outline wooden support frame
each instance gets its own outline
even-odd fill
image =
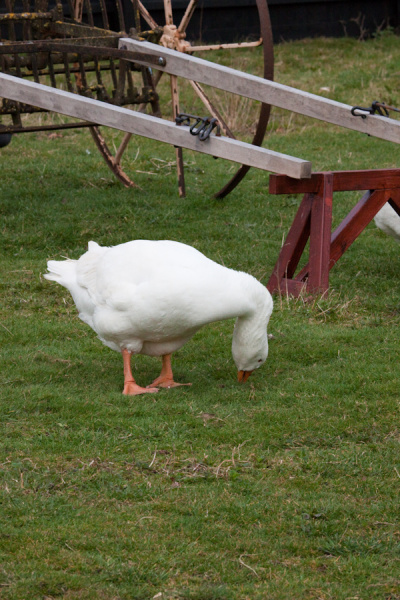
[[[306,180],[294,180],[285,176],[271,175],[269,188],[270,194],[283,194],[304,193],[304,196],[282,248],[279,257],[267,286],[270,292],[275,292],[297,296],[303,291],[313,294],[326,292],[329,287],[329,271],[335,264],[371,221],[387,201],[400,216],[400,169],[384,169],[382,170],[370,170],[316,173]],[[368,190],[332,234],[331,235],[333,192],[355,190]],[[295,275],[296,270],[303,254],[309,239],[309,256],[307,264]]]

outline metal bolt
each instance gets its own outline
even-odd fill
[[[163,57],[159,57],[158,60],[158,65],[163,66],[167,65],[166,64],[166,59]]]

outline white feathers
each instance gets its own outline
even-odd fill
[[[400,241],[400,217],[392,207],[387,203],[380,209],[374,219],[376,226],[387,234],[393,237],[398,241]]]
[[[47,279],[55,281],[69,290],[78,309],[80,318],[94,329],[103,343],[116,350],[126,349],[131,352],[159,356],[172,353],[188,341],[201,326],[214,321],[238,317],[234,331],[232,350],[235,362],[239,370],[252,370],[260,366],[267,358],[268,350],[267,326],[273,305],[271,296],[265,287],[250,275],[229,269],[210,260],[192,247],[177,242],[136,240],[110,248],[100,246],[94,242],[89,242],[88,251],[77,260],[49,261]]]

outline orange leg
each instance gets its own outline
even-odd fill
[[[152,387],[143,388],[136,383],[133,377],[131,369],[131,353],[127,349],[123,349],[122,352],[124,367],[124,385],[123,394],[128,395],[139,395],[145,393],[153,393],[158,392],[158,388]]]
[[[173,380],[173,376],[171,364],[171,354],[167,354],[162,357],[162,367],[160,376],[154,380],[151,386],[155,386],[165,388],[169,388],[181,386],[188,386],[192,383],[186,383],[184,384],[178,383]]]

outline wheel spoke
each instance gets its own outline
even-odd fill
[[[224,132],[226,136],[235,139],[234,135],[218,110],[212,103],[204,91],[204,89],[196,82],[189,80],[190,84],[198,96],[206,107],[210,112],[212,116],[218,120],[220,126]]]
[[[114,159],[116,164],[119,165],[123,154],[127,147],[130,140],[132,136],[132,133],[127,132],[124,136],[122,141],[115,155]]]
[[[80,22],[82,21],[83,1],[84,0],[75,0],[74,9],[74,20]]]
[[[178,29],[179,33],[184,33],[190,21],[194,11],[198,2],[198,0],[190,0],[189,4],[182,19],[180,25],[179,23]]]
[[[112,155],[106,143],[97,126],[90,127],[90,131],[98,149],[102,155],[107,164],[117,178],[127,187],[138,187],[125,173]]]
[[[273,80],[274,70],[273,38],[268,6],[266,0],[256,0],[257,8],[259,13],[261,38],[263,39],[263,47],[264,69],[263,78]],[[251,144],[261,146],[269,119],[271,106],[265,103],[261,104],[258,122],[255,134]],[[215,195],[216,198],[223,198],[232,191],[245,176],[251,167],[246,165],[242,165],[228,183],[220,190]]]
[[[183,164],[183,153],[182,148],[177,147],[176,151],[177,171],[178,181],[179,197],[185,197],[184,165]],[[179,105],[178,82],[178,77],[171,75],[170,78],[171,89],[171,93],[173,109],[173,119],[179,114],[180,110]]]
[[[159,26],[158,25],[144,6],[140,0],[137,0],[140,14],[146,22],[150,27],[150,28],[155,29]]]
[[[173,25],[173,21],[172,6],[171,0],[164,0],[164,4],[165,20],[167,25]]]
[[[231,43],[211,45],[197,46],[191,46],[191,51],[195,51],[197,52],[213,50],[228,49],[237,49],[242,48],[257,47],[262,45],[263,41],[261,38],[257,41],[253,42]]]

